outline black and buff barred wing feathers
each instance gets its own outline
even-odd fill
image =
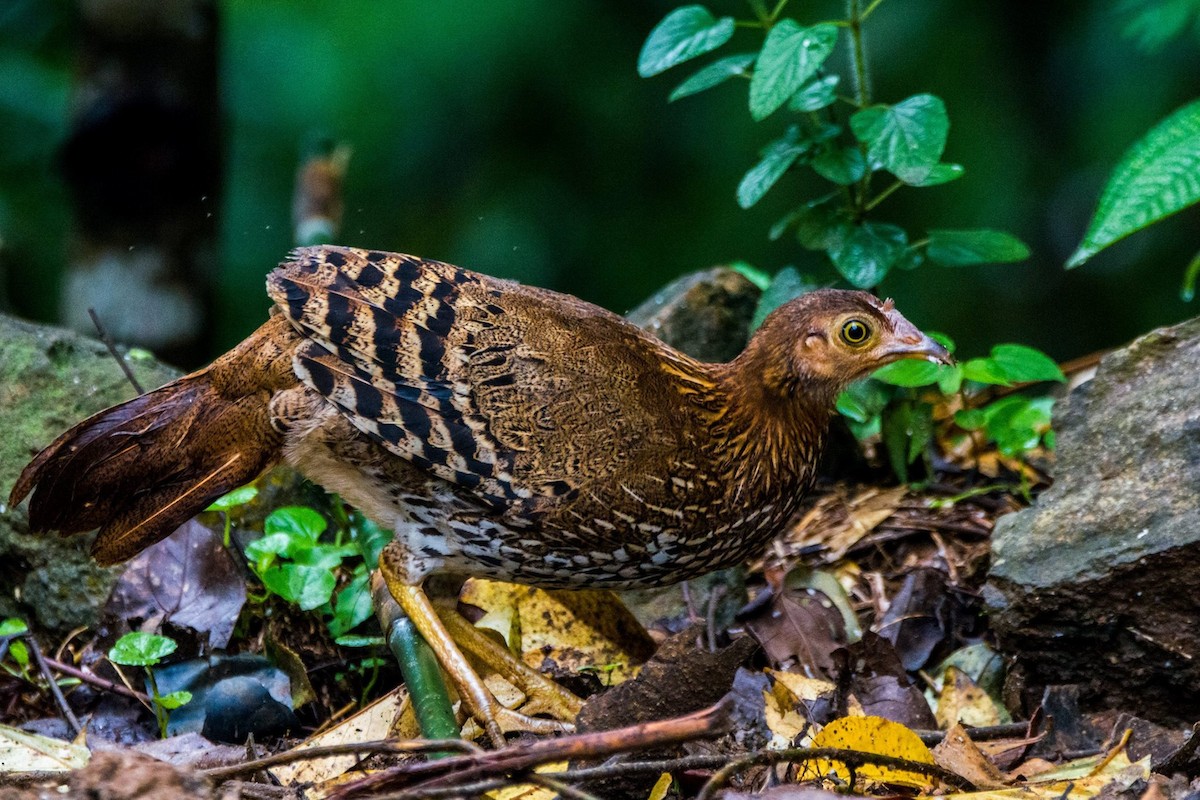
[[[268,293],[307,340],[298,350],[294,365],[299,378],[342,410],[356,427],[394,453],[496,506],[532,509],[574,494],[593,479],[629,466],[637,451],[677,445],[670,408],[661,403],[668,374],[660,368],[662,346],[617,316],[570,297],[480,275],[447,264],[391,253],[324,246],[300,249],[268,277]]]

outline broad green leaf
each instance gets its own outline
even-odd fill
[[[930,260],[949,266],[956,266],[989,263],[1007,263],[1025,260],[1030,256],[1028,248],[1018,239],[1010,234],[1001,231],[988,229],[950,230],[929,230],[927,253]]]
[[[357,546],[349,545],[341,547],[319,546],[301,549],[294,555],[294,563],[333,570],[340,566],[345,557],[358,554]]]
[[[838,249],[852,230],[849,216],[839,203],[831,202],[830,196],[819,200],[809,202],[795,211],[789,224],[795,224],[797,240],[806,249],[827,251]]]
[[[155,701],[163,708],[169,710],[177,709],[191,701],[192,697],[192,693],[185,690],[179,690],[168,694],[159,696]]]
[[[799,129],[794,126],[783,137],[771,143],[763,150],[761,160],[745,174],[737,189],[737,201],[741,208],[748,209],[760,200],[765,194],[809,147],[808,142],[799,140]]]
[[[128,666],[153,666],[177,649],[177,643],[168,637],[142,632],[132,632],[120,637],[108,653],[109,660],[117,664]]]
[[[935,331],[927,331],[926,334],[946,348],[952,355],[956,350],[956,344],[952,338],[946,334]]]
[[[334,618],[329,622],[330,633],[335,637],[340,637],[370,617],[373,612],[373,603],[369,586],[369,575],[365,573],[357,577],[337,593]]]
[[[944,149],[949,127],[949,120],[942,100],[932,95],[924,94],[911,97],[893,106],[876,106],[858,111],[850,119],[851,128],[856,137],[868,147],[868,157],[871,162],[879,164],[905,183],[916,185],[926,180],[938,163]]]
[[[865,379],[853,383],[839,395],[836,404],[837,411],[843,416],[854,422],[867,423],[880,414],[890,398],[890,392],[877,381]]]
[[[373,569],[377,566],[380,554],[385,546],[394,538],[395,534],[393,530],[381,527],[360,513],[356,512],[351,529],[351,534],[365,562]]]
[[[785,266],[775,276],[770,285],[761,295],[751,322],[750,331],[756,330],[767,316],[778,307],[791,300],[816,288],[816,285],[805,278],[792,266]]]
[[[23,619],[12,617],[3,620],[0,624],[0,636],[11,636],[17,634],[28,632],[28,627],[26,623]]]
[[[30,662],[28,649],[25,643],[17,638],[9,641],[9,654],[19,667],[25,668]],[[13,617],[0,621],[0,636],[11,636],[28,631],[28,627],[23,619]]]
[[[708,9],[699,5],[690,5],[678,8],[671,12],[652,30],[644,44],[638,59],[638,74],[643,77],[651,77],[685,61],[718,48],[731,38],[736,27],[733,17],[714,18]]]
[[[810,81],[792,96],[788,104],[789,110],[800,112],[811,112],[825,108],[836,102],[836,88],[840,80],[839,75],[832,74],[821,78]]]
[[[1001,399],[984,408],[983,413],[986,418],[988,435],[995,441],[1000,452],[1009,456],[1016,456],[1037,446],[1050,425],[1053,399],[1048,397],[1030,399],[1018,396]]]
[[[1014,383],[1048,381],[1065,381],[1065,377],[1055,361],[1040,351],[1026,346],[1015,344],[1002,344],[994,347],[991,353],[991,361],[995,363],[1009,380]]]
[[[922,403],[900,402],[890,406],[884,411],[882,421],[882,436],[888,452],[888,458],[894,472],[902,482],[908,482],[908,466],[922,453],[932,437],[932,412],[930,406]]]
[[[907,236],[904,230],[894,225],[883,223],[865,222],[853,228],[839,245],[828,252],[835,266],[841,275],[856,288],[865,289],[878,285],[903,254],[907,245]]]
[[[905,387],[917,387],[929,385],[937,382],[939,375],[939,365],[927,361],[911,359],[906,359],[886,365],[876,370],[871,376],[875,379],[891,385]]]
[[[866,164],[861,152],[857,147],[842,147],[836,146],[823,148],[812,160],[812,168],[821,176],[834,183],[841,185],[850,185],[859,180],[865,172]]]
[[[964,173],[964,169],[960,164],[946,163],[940,163],[934,165],[924,180],[910,184],[919,187],[929,187],[943,184],[959,179]]]
[[[964,409],[955,412],[954,416],[955,422],[959,427],[969,431],[981,429],[986,425],[986,414],[980,409]]]
[[[316,542],[327,526],[327,522],[325,518],[314,510],[303,506],[289,506],[277,509],[270,514],[264,522],[264,534],[284,533],[299,537],[311,544]]]
[[[669,103],[717,86],[735,76],[748,74],[747,70],[757,57],[756,53],[734,55],[723,58],[703,68],[684,81],[672,91],[668,99]]]
[[[297,603],[302,610],[312,610],[329,602],[336,584],[336,578],[330,570],[319,567],[293,564],[286,564],[268,569],[260,576],[264,586],[272,592],[291,602]]]
[[[963,374],[965,379],[991,385],[1008,386],[1011,382],[1001,367],[990,358],[976,358],[969,360],[962,364]]]
[[[295,537],[288,533],[276,533],[263,536],[247,544],[244,551],[246,556],[253,564],[256,572],[261,573],[272,565],[278,557],[291,557],[294,548],[298,549],[309,547],[310,543],[305,540],[298,541]]]
[[[957,393],[961,388],[964,377],[963,369],[958,363],[950,366],[940,366],[937,381],[938,388],[944,395],[951,395]]]
[[[1079,266],[1105,247],[1200,200],[1200,99],[1178,110],[1157,125],[1127,151],[1109,178],[1095,213],[1079,247],[1066,264],[1067,269]]]
[[[256,486],[251,485],[238,488],[219,498],[210,505],[206,510],[211,511],[226,511],[230,509],[247,503],[254,499],[258,494],[258,490]]]
[[[784,104],[818,71],[835,47],[839,28],[826,22],[807,29],[791,19],[784,18],[774,25],[768,33],[751,80],[749,95],[749,106],[752,117],[756,120],[764,119]]]
[[[734,270],[743,276],[760,289],[760,291],[765,291],[770,285],[772,278],[770,274],[752,265],[747,262],[738,260],[731,263],[729,266]]]

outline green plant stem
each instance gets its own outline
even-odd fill
[[[159,726],[160,736],[163,740],[167,738],[167,733],[168,719],[166,709],[162,707],[161,696],[153,670],[150,666],[145,668],[151,692],[152,707]]]
[[[387,636],[389,648],[396,658],[412,701],[415,714],[424,737],[432,739],[445,739],[458,737],[459,731],[442,674],[434,653],[406,616],[399,616],[392,623]],[[446,757],[450,753],[435,753],[430,758]]]
[[[786,6],[789,0],[778,0],[778,1],[775,7],[771,12],[769,16],[769,21],[773,24],[778,18],[780,14]]]
[[[885,0],[874,0],[870,4],[859,16],[860,22],[866,20]]]
[[[864,212],[872,210],[886,199],[898,189],[905,185],[902,181],[897,180],[877,195],[864,206]]]
[[[860,11],[860,0],[846,0],[847,16],[847,25],[851,38],[852,71],[857,107],[862,110],[870,105],[870,80],[863,41],[862,24],[865,15]],[[858,217],[866,212],[872,174],[868,168],[858,183],[856,195],[856,211]],[[867,159],[867,146],[860,141],[859,148],[865,162]],[[879,4],[877,0],[869,7],[869,11]]]

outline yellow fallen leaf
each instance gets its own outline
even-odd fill
[[[0,725],[0,773],[40,771],[66,771],[85,767],[90,758],[90,754],[86,746],[19,730],[5,725]]]
[[[773,735],[768,747],[778,749],[794,746],[806,746],[808,741],[797,741],[797,737],[808,727],[806,709],[821,696],[832,694],[837,687],[831,682],[790,672],[767,669],[766,673],[771,680],[771,688],[764,691],[766,724]]]
[[[940,728],[947,729],[957,723],[974,727],[985,727],[999,724],[1003,721],[1001,713],[993,699],[964,672],[956,667],[950,665],[944,673],[942,688],[939,694],[935,715]]]
[[[518,784],[489,792],[482,796],[491,800],[555,800],[559,795],[553,790],[533,784]],[[568,768],[568,762],[562,761],[543,765],[535,768],[534,772],[551,774],[564,771]]]
[[[812,746],[818,748],[836,748],[899,758],[935,766],[933,754],[922,742],[917,734],[901,724],[880,717],[865,716],[861,717],[844,717],[827,724],[813,739]],[[864,764],[854,768],[855,776],[879,783],[920,788],[932,784],[932,779],[923,774],[903,769],[872,764]],[[817,759],[811,762],[806,769],[810,778],[836,774],[842,781],[850,782],[850,771],[842,761]]]
[[[1149,756],[1136,763],[1131,763],[1123,751],[1110,759],[1106,756],[1092,757],[1075,761],[1048,772],[1019,787],[973,792],[948,793],[940,800],[1092,800],[1108,787],[1115,784],[1112,796],[1119,795],[1138,781],[1148,779],[1150,775],[1150,761]],[[1050,776],[1050,780],[1039,780],[1044,776]]]
[[[673,783],[673,779],[670,773],[663,772],[648,796],[647,800],[664,800]]]
[[[655,649],[654,643],[636,619],[614,594],[606,591],[548,591],[515,584],[472,578],[465,583],[459,600],[482,609],[494,620],[510,612],[514,618],[509,628],[519,634],[518,649],[523,660],[536,669],[543,669],[549,660],[551,667],[565,672],[594,671],[605,685],[615,685],[633,676],[640,665]]]
[[[969,781],[973,785],[982,789],[992,789],[1003,788],[1008,785],[998,768],[979,748],[970,738],[965,729],[959,724],[954,724],[947,732],[944,739],[932,751],[937,764],[947,770]]]

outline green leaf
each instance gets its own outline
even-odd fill
[[[708,9],[699,5],[690,5],[678,8],[671,12],[652,30],[644,44],[638,59],[638,74],[643,77],[651,77],[687,60],[711,51],[726,43],[733,35],[736,23],[732,17],[714,18]]]
[[[771,27],[759,56],[749,90],[749,106],[752,117],[757,121],[764,119],[784,104],[818,71],[835,47],[839,28],[826,22],[807,29],[791,19],[784,18]]]
[[[120,637],[108,653],[109,660],[117,664],[128,666],[152,666],[177,649],[177,643],[168,637],[142,632],[132,632]]]
[[[1095,213],[1079,247],[1066,264],[1067,269],[1079,266],[1105,247],[1200,200],[1200,101],[1194,101],[1175,112],[1157,125],[1127,151],[1109,178]]]
[[[856,288],[865,289],[878,285],[897,261],[903,256],[907,243],[907,236],[904,230],[894,225],[883,223],[865,222],[851,230],[842,242],[828,253],[840,274]]]
[[[1200,252],[1198,252],[1189,263],[1186,269],[1180,294],[1181,298],[1184,302],[1190,302],[1195,296],[1195,285],[1198,277],[1200,277]]]
[[[910,388],[930,385],[938,381],[939,375],[939,365],[927,361],[911,359],[906,359],[886,365],[876,370],[871,377],[875,379],[891,385]]]
[[[9,642],[9,654],[19,667],[24,668],[30,664],[29,650],[23,641],[16,639]],[[29,631],[28,627],[23,619],[13,617],[0,621],[0,636],[11,636]]]
[[[336,578],[330,570],[319,567],[291,564],[285,564],[267,569],[260,577],[267,589],[288,601],[296,603],[303,610],[312,610],[329,602],[336,584]]]
[[[289,506],[277,509],[270,514],[264,522],[264,534],[285,533],[306,541],[311,545],[316,542],[327,526],[327,522],[325,518],[313,509],[302,506]]]
[[[981,383],[993,385],[1006,386],[1011,385],[1011,381],[1005,374],[1002,368],[990,358],[976,358],[969,360],[962,365],[964,378]]]
[[[393,530],[379,526],[359,512],[356,512],[351,530],[352,537],[358,546],[364,560],[372,569],[376,568],[383,548],[394,538],[395,534]]]
[[[171,710],[176,709],[190,702],[193,696],[191,692],[184,690],[179,690],[165,695],[158,696],[155,701],[158,705],[167,710]]]
[[[844,208],[826,198],[808,203],[795,211],[791,223],[795,224],[797,240],[804,248],[812,250],[830,251],[840,247],[852,230],[850,220]]]
[[[890,398],[890,392],[877,381],[865,379],[853,383],[839,395],[836,404],[837,411],[843,416],[855,422],[865,424],[880,414]]]
[[[339,547],[319,545],[315,547],[301,549],[294,555],[294,563],[330,570],[336,570],[341,564],[343,559],[348,556],[358,555],[358,547],[351,545]]]
[[[834,183],[841,185],[850,185],[859,180],[865,172],[866,164],[861,152],[857,147],[842,147],[834,146],[824,148],[812,159],[812,168],[821,176]]]
[[[741,208],[748,209],[759,201],[765,194],[809,147],[809,142],[799,140],[799,129],[793,125],[788,131],[785,136],[769,144],[762,152],[762,159],[745,174],[737,189],[737,201]]]
[[[818,287],[805,278],[792,266],[785,266],[775,276],[770,285],[761,295],[751,322],[750,331],[756,330],[770,313],[780,306],[791,300]]]
[[[964,377],[963,369],[960,365],[956,364],[948,366],[939,366],[939,372],[937,380],[939,391],[946,395],[951,395],[957,393],[961,388]]]
[[[972,265],[986,263],[1007,263],[1025,260],[1031,255],[1026,245],[1010,234],[1001,231],[988,229],[954,230],[929,230],[927,253],[930,260],[949,266]]]
[[[369,586],[369,574],[365,573],[357,577],[337,593],[334,618],[329,621],[329,631],[335,638],[343,635],[369,618],[373,612],[373,603]]]
[[[956,424],[965,430],[971,431],[983,428],[987,422],[985,413],[980,409],[964,409],[955,412],[954,417]]]
[[[736,76],[748,74],[748,69],[757,56],[756,52],[725,57],[703,68],[684,81],[672,91],[668,99],[669,103],[719,85]]]
[[[956,180],[964,175],[964,169],[960,164],[946,163],[940,163],[934,165],[925,179],[911,184],[918,187],[927,187],[939,185]]]
[[[1008,380],[1015,383],[1049,381],[1065,382],[1065,377],[1055,361],[1040,351],[1026,346],[1015,344],[1002,344],[994,347],[991,353],[991,361],[995,363]]]
[[[210,505],[206,510],[211,511],[226,511],[232,508],[248,503],[258,496],[258,488],[252,485],[249,485],[238,488],[219,498]]]
[[[21,618],[11,617],[3,620],[0,624],[0,636],[11,636],[17,634],[28,632],[28,627],[25,621]]]
[[[931,405],[921,403],[901,402],[888,407],[883,413],[882,426],[883,440],[888,452],[889,461],[897,477],[903,482],[908,482],[908,465],[915,461],[932,439],[933,430]]]
[[[306,540],[299,543],[290,533],[277,533],[263,536],[247,544],[244,551],[246,556],[251,562],[256,572],[260,574],[267,569],[280,557],[291,557],[294,547],[298,544],[302,547],[310,546]]]
[[[770,285],[772,278],[768,273],[744,261],[739,260],[730,263],[730,267],[747,279],[762,291],[765,291]]]
[[[1045,433],[1049,432],[1053,402],[1053,398],[1045,397],[1032,399],[1016,396],[996,401],[981,409],[986,420],[988,435],[995,441],[1000,452],[1008,456],[1017,456],[1037,446]]]
[[[811,112],[825,108],[836,102],[836,88],[840,80],[839,76],[834,74],[810,81],[792,96],[788,104],[789,110],[800,112]]]
[[[949,127],[949,122],[943,102],[933,95],[924,94],[911,97],[893,106],[875,106],[856,112],[850,119],[851,128],[857,138],[868,146],[868,160],[884,167],[905,183],[917,185],[928,179],[944,150]]]

